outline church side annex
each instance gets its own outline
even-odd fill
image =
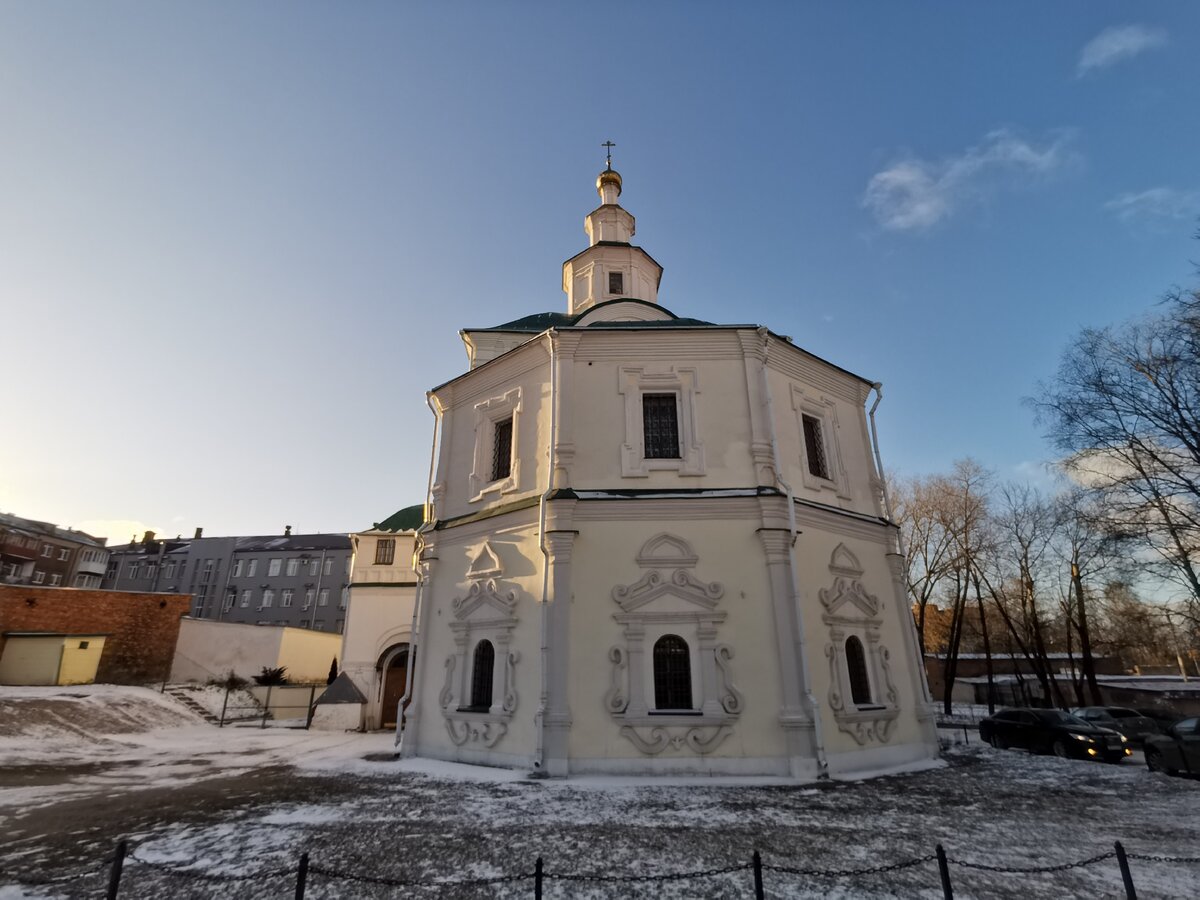
[[[775,776],[805,779],[894,768],[937,756],[933,715],[903,583],[897,531],[890,521],[867,405],[878,386],[803,350],[763,326],[715,324],[678,316],[657,303],[662,267],[633,241],[636,220],[617,202],[624,186],[610,159],[596,181],[601,204],[584,218],[590,246],[562,265],[566,313],[538,313],[503,325],[462,331],[471,369],[428,394],[436,419],[428,513],[418,536],[419,592],[412,696],[400,747],[403,755],[518,768],[551,776],[599,773]]]

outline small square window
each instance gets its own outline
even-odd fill
[[[495,423],[494,430],[492,477],[493,481],[507,478],[511,475],[512,453],[513,423],[512,416]]]
[[[644,459],[680,459],[677,400],[675,393],[647,393],[642,395],[643,409]]]
[[[89,641],[81,640],[79,642],[78,649],[84,650],[90,647]]]
[[[809,472],[816,477],[829,480],[830,478],[822,432],[821,421],[815,417],[805,414],[802,419],[805,447]]]
[[[623,272],[608,272],[608,293],[611,294],[619,295],[624,293],[623,276]]]
[[[381,538],[377,540],[376,546],[375,565],[392,565],[394,561],[395,547],[395,539],[389,538]]]

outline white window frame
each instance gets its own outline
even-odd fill
[[[303,605],[302,609],[307,610],[313,605],[315,597],[315,590],[310,588],[305,590]]]
[[[519,386],[504,394],[475,404],[475,444],[473,469],[469,479],[471,497],[469,502],[478,502],[490,494],[506,494],[520,490],[521,476],[521,459],[518,450],[520,442],[520,424],[522,405],[522,392]],[[496,424],[512,418],[512,436],[510,444],[511,461],[509,475],[500,479],[492,479]]]
[[[36,569],[32,577],[32,583],[36,585],[44,584],[46,573]]]
[[[294,577],[298,574],[300,561],[298,558],[289,558],[286,562],[286,575],[290,577]]]
[[[231,573],[230,574],[231,577],[241,577],[243,568],[243,560],[238,559],[234,561]]]
[[[70,554],[69,549],[65,548],[60,548],[58,558],[59,561],[65,561],[69,558]]]
[[[274,604],[274,590],[270,588],[265,588],[263,591],[260,608],[271,608]]]
[[[323,569],[323,575],[332,575],[333,557],[327,557],[324,562]]]
[[[246,608],[249,606],[253,593],[252,589],[247,589],[242,591],[241,595],[240,604],[240,608]]]
[[[57,586],[61,584],[62,578],[61,573],[52,573],[50,576],[50,580],[49,582],[50,586]]]
[[[799,437],[800,457],[799,461],[803,486],[816,491],[828,491],[845,500],[851,499],[847,487],[848,481],[841,452],[836,402],[831,398],[810,392],[798,385],[791,384],[791,401]],[[808,452],[803,421],[806,415],[818,421],[829,478],[823,478],[811,472],[808,462]]]
[[[315,558],[309,561],[309,577],[315,577],[319,574],[320,568],[320,560]]]
[[[258,564],[258,560],[255,558],[251,558],[247,564],[247,577],[253,577],[256,575]]]
[[[676,471],[679,476],[701,476],[706,474],[704,444],[699,440],[695,396],[700,393],[697,368],[692,367],[639,367],[625,366],[620,368],[618,389],[625,399],[625,439],[620,451],[622,477],[647,477],[651,471],[661,470]],[[642,395],[647,394],[665,394],[674,393],[677,398],[677,421],[680,445],[680,458],[646,458]]]
[[[279,577],[282,567],[282,558],[272,558],[269,560],[267,577]]]
[[[322,607],[327,606],[328,602],[329,592],[329,588],[323,588],[319,591],[318,598],[318,605]]]
[[[281,590],[281,600],[280,604],[281,608],[290,608],[292,605],[294,594],[294,590],[289,588]]]
[[[43,548],[41,556],[47,558],[51,557],[54,549],[51,545],[45,544]]]

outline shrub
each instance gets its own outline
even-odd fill
[[[260,674],[253,676],[254,681],[259,685],[265,686],[269,685],[276,686],[290,684],[289,680],[286,675],[287,666],[282,666],[271,668],[264,666],[261,670]]]

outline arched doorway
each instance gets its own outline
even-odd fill
[[[397,707],[404,695],[407,684],[407,672],[409,653],[409,645],[405,643],[392,646],[382,654],[377,668],[380,675],[380,698],[380,728],[394,728],[397,723]]]

